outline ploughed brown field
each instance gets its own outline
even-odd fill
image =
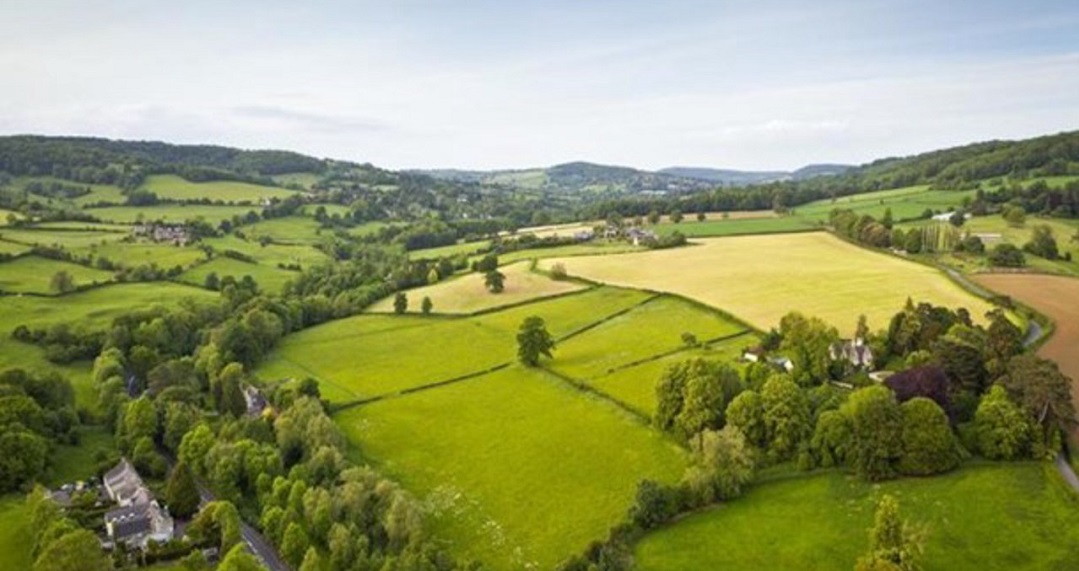
[[[1039,351],[1039,355],[1056,361],[1063,372],[1073,379],[1073,399],[1079,408],[1079,279],[1056,276],[1028,274],[989,274],[976,276],[976,281],[993,290],[1012,297],[1030,306],[1053,319],[1056,324],[1056,332]]]

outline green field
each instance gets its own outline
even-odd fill
[[[464,242],[440,247],[417,250],[409,252],[409,258],[419,260],[423,259],[432,260],[437,260],[443,258],[450,258],[459,255],[471,256],[482,250],[486,249],[490,245],[490,241],[486,241],[468,242]]]
[[[499,256],[499,264],[507,264],[523,260],[542,259],[556,257],[608,255],[648,251],[644,246],[635,246],[629,242],[596,240],[594,241],[552,248],[532,249],[510,252]],[[476,256],[472,259],[477,259],[481,256]]]
[[[9,241],[32,245],[53,247],[76,248],[88,247],[105,243],[117,241],[126,237],[127,233],[93,231],[61,230],[43,230],[31,228],[5,228],[0,233],[0,238]]]
[[[324,231],[326,236],[333,235],[331,231],[320,230],[320,224],[312,218],[297,216],[289,216],[260,221],[254,224],[244,226],[240,231],[250,240],[256,241],[263,236],[268,237],[277,242],[289,244],[313,244],[322,241]]]
[[[243,254],[250,256],[261,264],[275,267],[279,264],[299,264],[305,268],[309,266],[323,263],[331,260],[324,253],[309,245],[270,244],[262,247],[258,242],[245,240],[231,234],[222,237],[202,239],[201,243],[211,246],[219,252],[226,250],[234,250]]]
[[[0,208],[0,226],[6,226],[9,222],[9,217],[13,217],[17,220],[25,218],[21,213],[14,211],[6,209]]]
[[[516,348],[515,333],[521,322],[530,314],[545,317],[552,335],[565,335],[646,299],[646,295],[638,292],[608,288],[594,290],[475,317],[446,319],[434,317],[363,315],[332,322],[286,337],[273,355],[255,371],[264,380],[312,376],[320,381],[324,397],[336,402],[363,399],[441,382],[482,371],[515,360]]]
[[[924,570],[1005,570],[1028,569],[1058,570],[1079,568],[1079,501],[1049,464],[1024,463],[966,467],[947,475],[874,484],[867,484],[836,472],[759,485],[744,497],[652,533],[636,546],[637,569],[652,571],[692,569],[850,569],[867,548],[867,529],[872,525],[875,499],[885,492],[897,496],[904,517],[926,525],[928,533]]]
[[[746,331],[745,327],[681,299],[664,296],[635,307],[632,311],[606,321],[581,335],[570,338],[559,346],[556,357],[549,365],[559,372],[577,379],[590,379],[613,372],[616,368],[685,347],[681,334],[692,333],[700,342],[734,335]]]
[[[147,242],[125,243],[119,242],[113,242],[101,245],[94,245],[85,248],[71,249],[72,253],[76,255],[92,255],[94,259],[105,258],[122,267],[135,267],[141,265],[155,264],[160,268],[172,268],[176,266],[187,268],[205,259],[205,253],[196,247],[192,246],[183,247],[172,244]]]
[[[132,229],[131,225],[87,222],[81,221],[59,221],[57,222],[45,222],[35,223],[31,228],[41,230],[77,230],[115,233],[125,235],[130,234]]]
[[[656,401],[656,384],[668,367],[689,359],[700,358],[729,363],[734,363],[744,349],[757,343],[759,339],[753,335],[742,335],[704,347],[684,350],[670,355],[631,366],[624,366],[583,381],[601,392],[610,396],[643,415],[650,416],[655,413]]]
[[[0,291],[14,293],[54,294],[59,293],[51,289],[51,281],[56,272],[65,271],[71,275],[76,287],[109,282],[115,278],[113,272],[89,268],[81,265],[31,255],[17,258],[0,264]]]
[[[320,180],[319,175],[314,173],[290,173],[286,174],[274,175],[271,178],[278,184],[284,186],[294,184],[309,189]]]
[[[111,452],[115,449],[114,436],[105,426],[84,426],[81,431],[81,439],[78,445],[59,445],[52,455],[53,463],[49,475],[47,485],[54,487],[94,477],[97,463],[94,456],[100,451]]]
[[[797,311],[829,321],[843,332],[852,332],[860,315],[865,314],[872,329],[886,328],[892,316],[902,309],[908,297],[950,307],[966,307],[975,318],[981,318],[992,306],[968,293],[935,269],[849,244],[827,233],[815,232],[794,234],[703,239],[696,246],[631,254],[550,259],[541,261],[540,266],[546,268],[561,262],[570,274],[622,287],[634,287],[676,293],[726,311],[762,329],[774,327],[787,312]]]
[[[0,240],[0,254],[18,255],[28,251],[32,248],[26,245]]]
[[[231,276],[238,280],[242,279],[244,275],[250,275],[258,285],[260,290],[270,292],[281,292],[285,284],[299,275],[298,273],[263,264],[254,264],[222,256],[219,256],[209,261],[198,265],[188,270],[179,276],[179,280],[196,286],[203,287],[207,276],[212,272],[217,274],[218,278]]]
[[[25,505],[23,496],[18,494],[0,497],[0,568],[7,570],[26,570],[31,569],[33,563],[32,556],[32,547],[34,543],[34,530],[30,529],[30,514]]]
[[[795,232],[811,230],[820,227],[815,223],[800,217],[789,216],[772,218],[744,219],[733,218],[726,220],[684,221],[680,223],[663,222],[654,226],[654,230],[661,235],[669,235],[677,231],[688,237],[723,236],[731,236],[753,234],[765,234]]]
[[[408,311],[414,313],[421,312],[423,297],[429,297],[433,304],[433,312],[465,314],[487,309],[570,292],[583,289],[584,285],[568,281],[557,281],[530,270],[529,262],[520,262],[499,268],[505,276],[504,291],[494,294],[486,289],[484,274],[470,273],[427,286],[405,291],[410,301]],[[368,311],[387,313],[394,311],[392,295],[372,305]]]
[[[45,184],[54,183],[83,188],[90,187],[91,193],[70,199],[70,204],[79,207],[88,204],[103,202],[108,202],[118,204],[123,203],[126,199],[119,187],[114,185],[93,184],[60,179],[51,177],[19,177],[15,182],[15,188],[24,189],[27,184],[34,181],[40,182]],[[32,195],[49,204],[61,203],[58,200]]]
[[[148,177],[141,189],[155,193],[160,199],[167,200],[186,201],[207,199],[229,203],[248,203],[258,205],[261,201],[275,198],[282,199],[295,195],[296,191],[235,181],[219,181],[195,183],[174,175],[156,175]]]
[[[204,219],[210,224],[215,226],[223,220],[229,220],[234,216],[244,216],[249,212],[261,213],[261,206],[223,206],[192,204],[176,204],[174,205],[137,206],[120,206],[88,209],[84,211],[104,222],[131,224],[141,221],[154,221],[159,220],[171,223],[179,223],[200,218]]]
[[[965,199],[974,197],[975,191],[950,191],[930,190],[927,185],[923,185],[859,194],[841,198],[816,201],[796,208],[795,215],[808,220],[827,222],[831,211],[836,208],[849,209],[861,214],[867,214],[879,219],[883,217],[886,209],[890,208],[894,219],[898,221],[919,218],[926,209],[943,212],[959,208]]]
[[[463,559],[479,559],[492,569],[550,568],[605,535],[608,528],[620,520],[632,502],[637,482],[645,478],[673,482],[684,470],[684,454],[674,444],[610,404],[583,393],[542,372],[514,367],[497,373],[348,410],[334,418],[365,456],[430,505],[434,534]]]

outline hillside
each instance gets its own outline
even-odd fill
[[[578,161],[543,168],[484,171],[445,169],[412,171],[441,179],[465,182],[474,182],[486,185],[500,185],[552,190],[561,193],[611,194],[655,194],[691,192],[711,188],[715,182],[704,178],[672,173],[646,171],[628,167],[607,165]]]

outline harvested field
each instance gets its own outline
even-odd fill
[[[478,311],[566,293],[582,289],[586,286],[574,282],[554,280],[544,275],[531,271],[529,262],[521,262],[501,267],[500,271],[505,275],[505,290],[497,295],[486,290],[484,274],[470,273],[435,284],[406,291],[409,302],[408,312],[420,313],[423,297],[431,297],[434,313],[447,313],[466,314]],[[394,312],[392,296],[378,302],[370,307],[369,311],[385,313]]]
[[[858,247],[824,232],[698,240],[695,245],[682,248],[621,255],[548,259],[540,262],[541,267],[549,268],[554,263],[563,263],[570,275],[616,285],[677,293],[731,313],[762,329],[776,326],[783,315],[791,311],[821,317],[844,331],[853,330],[860,314],[865,314],[872,328],[886,328],[892,316],[902,308],[908,297],[951,307],[965,307],[978,318],[992,308],[989,303],[966,292],[936,269]]]
[[[1039,355],[1056,361],[1063,372],[1073,379],[1073,400],[1079,408],[1079,279],[1056,276],[1025,274],[981,274],[973,277],[977,282],[997,292],[1011,296],[1053,319],[1056,325],[1055,334],[1039,349]]]

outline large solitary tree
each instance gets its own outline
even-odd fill
[[[517,334],[518,350],[518,357],[521,363],[530,367],[535,367],[538,363],[540,356],[552,357],[551,351],[555,348],[555,342],[546,329],[544,320],[537,316],[530,316],[523,321]]]
[[[491,293],[501,293],[504,289],[505,275],[496,269],[488,271],[485,275],[485,286]]]

